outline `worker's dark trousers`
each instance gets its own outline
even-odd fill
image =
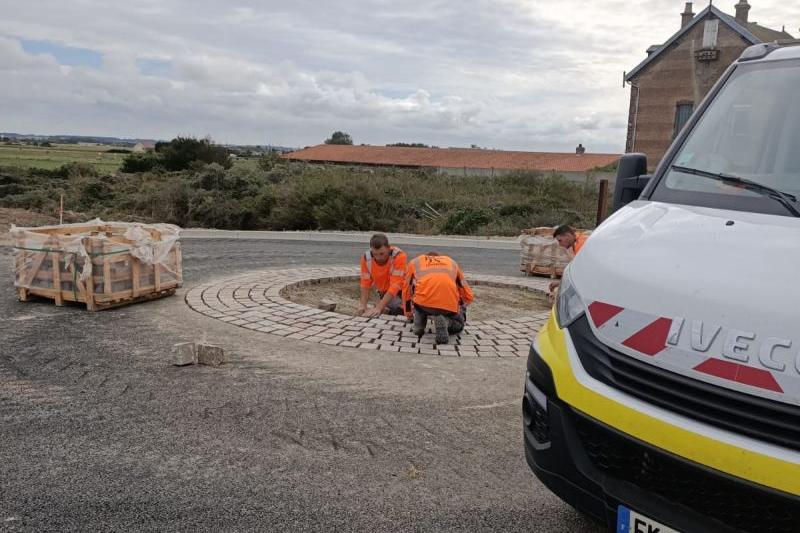
[[[433,316],[442,315],[448,318],[448,334],[455,334],[460,333],[464,328],[466,320],[466,308],[462,304],[458,313],[454,313],[450,311],[416,305],[413,308],[414,315],[413,332],[418,335],[422,335],[427,325],[428,316]]]
[[[403,314],[403,306],[402,301],[400,295],[396,295],[395,297],[390,300],[384,312],[385,314],[394,315],[399,315]],[[378,291],[379,298],[382,300],[386,293]]]

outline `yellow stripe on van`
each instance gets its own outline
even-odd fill
[[[747,450],[689,431],[628,407],[585,387],[578,382],[571,370],[564,334],[555,321],[555,316],[551,313],[550,319],[537,338],[541,356],[551,368],[558,396],[572,407],[622,432],[676,455],[736,477],[796,495],[800,495],[800,465],[791,463],[766,455]]]

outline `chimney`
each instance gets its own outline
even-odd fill
[[[691,22],[695,15],[692,9],[693,3],[688,1],[685,6],[685,11],[681,15],[681,29],[687,25]],[[746,0],[739,0],[744,1]]]
[[[749,11],[751,7],[746,0],[739,0],[739,3],[734,6],[736,11],[735,15],[735,19],[739,22],[743,24],[747,24]]]

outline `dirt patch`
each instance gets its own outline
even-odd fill
[[[544,294],[522,288],[496,287],[481,285],[472,285],[475,295],[475,302],[469,307],[468,316],[469,321],[481,321],[548,312],[551,306]],[[337,302],[336,312],[353,315],[358,307],[360,292],[357,281],[342,281],[340,282],[324,283],[293,287],[284,291],[282,296],[296,303],[316,308],[321,300],[329,299]],[[374,303],[376,296],[370,300]]]

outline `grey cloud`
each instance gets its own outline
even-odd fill
[[[7,128],[27,131],[87,133],[169,137],[177,133],[210,134],[221,141],[305,145],[319,142],[335,129],[347,129],[359,142],[382,143],[400,140],[426,142],[443,146],[472,143],[500,148],[539,150],[571,150],[579,141],[594,151],[621,151],[624,144],[628,94],[621,86],[622,72],[640,62],[648,45],[667,39],[677,29],[682,2],[608,0],[591,3],[575,0],[548,3],[517,0],[410,0],[405,3],[358,0],[337,3],[302,0],[291,2],[238,1],[235,5],[209,1],[167,0],[114,3],[86,0],[76,5],[48,0],[0,9],[5,37],[0,34],[0,64],[8,96],[0,108]],[[101,71],[60,67],[50,57],[25,54],[15,38],[40,39],[96,50],[105,56]],[[773,2],[755,4],[752,16],[763,21],[762,12],[790,27],[800,22],[800,9]],[[168,62],[172,68],[158,76],[143,75],[136,64],[142,57]]]

